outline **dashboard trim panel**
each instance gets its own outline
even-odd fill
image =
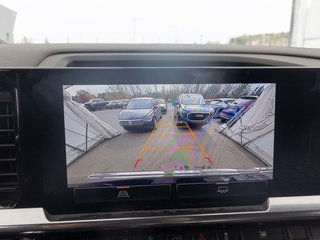
[[[133,215],[129,217],[124,216],[121,218],[119,213],[115,213],[113,217],[94,219],[89,219],[90,214],[86,214],[87,219],[71,220],[58,221],[58,220],[50,221],[50,215],[42,208],[4,209],[0,210],[0,232],[3,233],[60,231],[74,230],[93,229],[101,228],[106,229],[120,229],[156,227],[173,226],[177,225],[212,224],[254,222],[266,222],[271,221],[313,219],[320,217],[320,195],[314,196],[282,197],[268,198],[268,209],[260,211],[218,212],[210,212],[198,214],[192,213],[188,213],[188,210],[184,210],[184,214],[179,213],[177,210],[167,210],[163,211],[162,215],[146,214],[147,216],[138,217]],[[189,211],[194,212],[195,208]]]

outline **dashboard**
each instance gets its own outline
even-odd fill
[[[319,238],[318,221],[320,205],[319,188],[319,125],[319,64],[320,52],[313,50],[278,48],[171,45],[49,45],[0,45],[1,129],[1,188],[0,233],[4,236],[35,239],[41,238],[112,239],[239,239],[315,239]],[[233,101],[224,107],[216,99]]]

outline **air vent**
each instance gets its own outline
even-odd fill
[[[16,90],[6,90],[0,89],[0,208],[7,207],[12,207],[16,204],[17,200],[18,192],[18,166],[17,162],[18,152],[18,128],[16,100]]]

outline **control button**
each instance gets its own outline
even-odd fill
[[[74,191],[75,201],[78,203],[92,203],[97,202],[120,201],[135,201],[162,200],[171,199],[171,185],[156,185],[154,186],[136,186],[106,187],[84,188],[75,188]]]
[[[187,239],[187,235],[186,233],[178,232],[176,233],[167,233],[166,238],[164,239],[169,240],[189,240]]]
[[[229,197],[233,198],[242,197],[259,197],[266,196],[267,192],[267,186],[266,182],[248,182],[244,183],[244,182],[240,183],[234,182],[230,183],[226,182],[220,183],[191,183],[177,184],[177,195],[178,199],[193,199],[198,198],[203,199],[214,198]]]
[[[223,230],[218,230],[217,232],[217,236],[218,240],[238,240],[238,238],[237,234],[235,230],[227,229]]]
[[[284,239],[284,237],[282,229],[279,227],[260,227],[256,228],[248,228],[241,230],[242,234],[244,240],[280,240]]]
[[[287,225],[286,228],[288,235],[289,239],[292,240],[305,240],[309,239],[307,232],[304,226],[302,225]]]
[[[117,197],[118,199],[121,198],[130,198],[130,197],[127,190],[120,190]]]
[[[192,235],[192,240],[211,240],[215,239],[213,237],[213,233],[209,231],[199,231],[197,232],[193,232]]]

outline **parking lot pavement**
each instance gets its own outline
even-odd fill
[[[206,125],[200,128],[191,128],[188,126],[177,127],[173,118],[173,107],[168,105],[168,113],[164,115],[158,123],[157,129],[153,131],[129,132],[125,130],[118,124],[117,117],[121,109],[97,111],[93,113],[106,122],[121,131],[121,135],[112,139],[106,140],[85,154],[68,166],[68,176],[71,181],[75,183],[89,182],[87,175],[99,172],[119,172],[153,170],[163,170],[170,173],[174,170],[222,168],[243,168],[262,167],[266,166],[262,161],[246,150],[241,146],[215,130],[220,123],[219,120],[213,120]]]

